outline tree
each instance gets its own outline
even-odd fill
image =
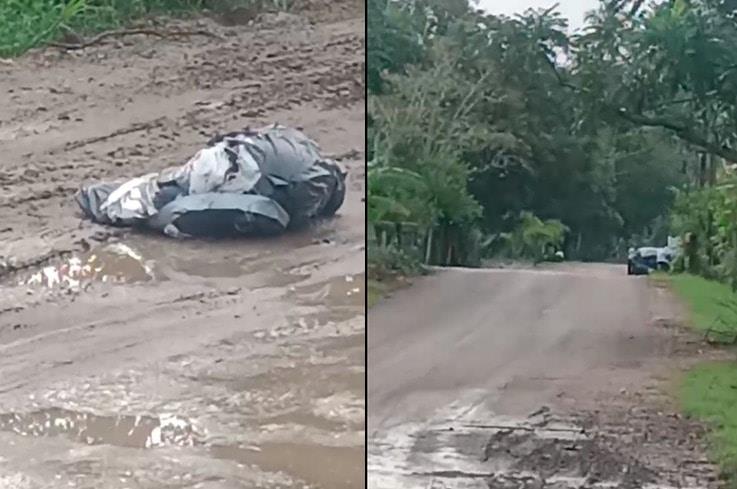
[[[677,0],[670,2],[661,2],[649,10],[634,9],[627,13],[622,4],[602,3],[597,13],[589,18],[590,24],[586,33],[575,40],[575,64],[569,84],[586,97],[592,110],[608,114],[610,122],[615,123],[614,119],[639,127],[656,127],[666,129],[686,143],[731,161],[737,161],[737,150],[733,149],[735,134],[734,120],[737,115],[737,27],[733,16],[727,16],[712,4],[717,2]]]
[[[721,39],[731,43],[727,17],[718,8],[700,4],[647,7],[642,1],[604,2],[583,36],[568,36],[566,22],[553,9],[528,11],[513,18],[474,11],[464,0],[422,0],[391,2],[370,0],[369,22],[384,29],[369,44],[369,71],[374,80],[369,97],[369,157],[375,168],[407,170],[423,182],[422,198],[369,173],[369,206],[406,209],[409,213],[392,219],[421,223],[426,259],[433,263],[477,263],[481,243],[498,236],[512,236],[520,225],[520,216],[528,216],[527,223],[561,223],[568,257],[598,260],[622,255],[629,240],[663,239],[674,196],[673,187],[681,187],[693,176],[706,184],[717,181],[721,153],[728,144],[733,116],[723,110],[730,96],[726,83],[716,82],[734,52],[713,45],[705,26],[722,28]],[[684,46],[701,49],[711,71],[702,76],[686,59],[670,60]],[[668,44],[683,33],[682,28],[692,34],[683,44]],[[649,55],[640,48],[656,46]],[[701,112],[694,110],[701,104],[708,108]],[[706,155],[699,160],[696,147]],[[715,100],[714,89],[722,90]]]

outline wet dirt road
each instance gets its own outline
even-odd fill
[[[46,50],[0,66],[0,151],[0,437],[0,488],[24,489],[41,488],[364,488],[364,212],[363,3],[307,2],[304,12],[260,18],[255,24],[226,27],[210,20],[182,23],[182,27],[208,29],[224,39],[197,37],[178,42],[136,37],[71,53]],[[81,182],[134,176],[186,161],[213,133],[274,122],[300,126],[349,171],[347,200],[337,216],[302,232],[270,240],[176,242],[162,237],[115,231],[81,221],[71,196]]]
[[[666,381],[677,362],[695,353],[689,336],[672,326],[679,313],[666,290],[649,285],[646,278],[627,277],[622,266],[570,264],[543,269],[475,270],[447,269],[418,280],[416,284],[370,310],[368,325],[368,486],[373,489],[422,488],[618,488],[715,487],[716,472],[703,455],[701,428],[680,418],[665,391]]]

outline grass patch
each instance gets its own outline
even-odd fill
[[[374,241],[369,241],[367,257],[368,287],[368,307],[371,307],[396,290],[410,284],[409,278],[427,273],[427,271],[416,254],[407,252],[392,246],[379,246]]]
[[[387,294],[387,285],[374,279],[368,279],[368,308],[370,308],[376,304],[382,298]]]
[[[696,367],[688,373],[681,387],[681,397],[685,413],[689,416],[703,421],[712,429],[711,436],[711,447],[715,460],[719,465],[724,476],[729,482],[729,487],[737,488],[737,363],[708,363]]]
[[[723,475],[728,482],[728,487],[737,488],[737,362],[713,362],[699,365],[689,371],[681,383],[679,394],[684,413],[690,417],[702,421],[711,429],[710,438],[710,446],[714,461],[718,464]],[[707,338],[715,332],[721,333],[711,337],[718,342],[731,342],[737,332],[737,297],[728,285],[689,274],[653,274],[650,279],[662,283],[667,283],[686,306],[690,314],[690,323],[694,328],[707,334]]]
[[[247,8],[255,11],[276,10],[287,10],[294,0],[0,0],[0,57],[10,57],[19,55],[30,49],[58,39],[65,33],[70,31],[83,34],[88,34],[129,25],[136,20],[153,15],[171,15],[180,16],[206,10],[227,12],[236,8]]]
[[[655,280],[667,280],[675,294],[685,303],[690,313],[690,324],[696,329],[705,333],[709,331],[728,334],[737,334],[737,294],[734,294],[728,285],[689,274],[677,274],[675,275],[658,275]]]
[[[373,306],[396,291],[411,284],[410,280],[402,275],[394,274],[392,275],[385,275],[380,279],[369,277],[368,280],[368,299],[367,303],[369,309]]]

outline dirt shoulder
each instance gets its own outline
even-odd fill
[[[682,368],[714,356],[680,324],[681,310],[666,290],[650,286],[646,279],[628,277],[618,266],[569,264],[541,270],[448,270],[420,280],[411,288],[372,309],[369,319],[369,487],[488,487],[492,488],[545,487],[569,488],[592,487],[719,487],[717,471],[706,456],[704,428],[698,423],[684,419],[671,391]]]
[[[223,38],[196,37],[181,42],[144,37],[127,38],[80,51],[43,50],[0,66],[0,90],[7,102],[0,116],[0,282],[0,447],[0,486],[17,488],[66,487],[146,488],[171,487],[226,488],[311,486],[325,488],[362,487],[364,474],[364,155],[363,4],[310,3],[309,14],[266,16],[252,25],[226,27],[209,20],[179,23],[182,28],[211,30]],[[214,242],[173,240],[92,225],[81,219],[71,196],[83,181],[127,178],[184,162],[215,133],[273,122],[299,126],[348,169],[348,194],[338,216],[299,233],[268,240]],[[88,277],[70,290],[69,271],[86,267]],[[335,470],[321,470],[338,460]]]

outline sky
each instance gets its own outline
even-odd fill
[[[556,3],[556,0],[478,0],[478,7],[493,14],[504,14],[509,15],[522,12],[528,8],[547,8]],[[598,0],[558,0],[558,12],[568,19],[571,27],[575,29],[580,28],[583,24],[583,20],[586,12],[595,8],[598,4]]]

